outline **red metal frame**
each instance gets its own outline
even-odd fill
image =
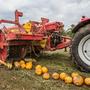
[[[18,18],[23,16],[23,13],[18,11],[17,9],[15,12],[15,21],[7,20],[3,20],[5,19],[0,20],[0,24],[3,23],[9,23],[14,24],[20,26],[19,20],[20,19]]]
[[[10,46],[30,46],[31,44],[30,40],[31,41],[40,41],[44,39],[45,37],[47,40],[47,42],[45,50],[55,50],[64,48],[69,46],[71,41],[71,39],[67,37],[64,37],[63,35],[62,43],[58,44],[57,46],[53,48],[50,43],[51,39],[50,36],[51,38],[51,34],[49,35],[45,35],[47,31],[48,32],[49,31],[53,33],[55,31],[61,31],[61,28],[64,26],[62,22],[49,22],[49,19],[43,18],[41,18],[42,22],[39,22],[31,21],[32,23],[32,27],[33,27],[37,28],[35,29],[30,30],[32,31],[32,34],[30,34],[26,33],[24,29],[20,23],[19,22],[19,17],[22,17],[23,15],[23,13],[18,11],[17,9],[15,12],[15,19],[14,21],[8,20],[0,20],[0,24],[3,23],[8,23],[15,24],[15,26],[13,27],[7,28],[3,28],[0,33],[0,40],[1,38],[0,43],[0,60],[1,58],[4,62],[7,56],[7,47]],[[14,29],[18,29],[19,31],[18,33],[12,32],[9,31]],[[5,31],[5,33],[2,32]]]
[[[53,48],[50,43],[51,39],[51,36],[49,36],[47,41],[46,50],[55,51],[56,50],[65,48],[70,46],[71,42],[71,38],[70,37],[62,36],[63,37],[62,41],[63,42],[57,45],[57,46]]]

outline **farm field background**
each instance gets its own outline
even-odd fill
[[[16,69],[9,70],[5,69],[7,68],[2,68],[1,66],[0,71],[0,90],[90,90],[90,87],[89,87],[85,85],[79,87],[72,84],[65,84],[63,81],[59,80],[53,80],[51,77],[49,80],[45,80],[41,77],[43,76],[37,76],[35,73],[35,69],[34,71],[35,66],[34,65],[32,70],[21,70],[23,69],[15,70]],[[72,61],[70,57],[69,50],[68,52],[64,52],[64,50],[57,50],[59,51],[51,52],[45,52],[41,57],[37,58],[36,59],[36,64],[40,64],[40,65],[48,67],[50,74],[54,73],[55,72],[62,73],[60,72],[65,72],[69,74],[71,74],[73,72],[77,72],[83,76],[89,76],[90,78],[90,73],[87,73],[81,72],[78,70],[77,69],[72,63]]]

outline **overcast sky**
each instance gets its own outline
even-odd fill
[[[69,26],[67,25],[71,25],[73,22],[73,24],[79,21],[79,20],[82,15],[87,15],[85,16],[90,17],[90,0],[0,0],[0,19],[13,19],[14,15],[14,11],[17,9],[22,11],[24,14],[23,19],[22,17],[22,22],[24,22],[30,20],[36,20],[36,21],[40,20],[41,17],[46,17],[50,19],[52,21],[60,21],[64,22],[66,28],[67,27]]]

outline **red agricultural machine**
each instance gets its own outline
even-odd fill
[[[61,34],[64,26],[62,22],[49,22],[49,19],[43,18],[41,18],[41,22],[31,21],[27,22],[22,25],[19,23],[19,17],[22,17],[23,15],[23,13],[18,11],[17,9],[15,12],[15,19],[14,21],[8,20],[0,20],[0,24],[5,23],[15,24],[15,25],[11,27],[7,27],[5,26],[1,29],[0,30],[0,59],[3,61],[7,60],[9,57],[9,59],[13,59],[17,58],[20,59],[24,58],[27,54],[29,54],[33,53],[38,56],[39,53],[43,50],[51,50],[51,51],[64,48],[68,47],[70,45],[71,39],[68,37],[62,36]]]

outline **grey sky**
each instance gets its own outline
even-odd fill
[[[40,20],[41,17],[46,17],[50,19],[52,21],[63,21],[65,25],[65,27],[69,27],[67,26],[70,25],[73,23],[77,23],[82,15],[87,15],[85,16],[90,17],[90,0],[0,0],[0,18],[11,19],[13,19],[14,15],[14,11],[17,9],[21,10],[24,14],[23,19],[22,17],[22,22],[30,20],[38,20],[36,21]]]

